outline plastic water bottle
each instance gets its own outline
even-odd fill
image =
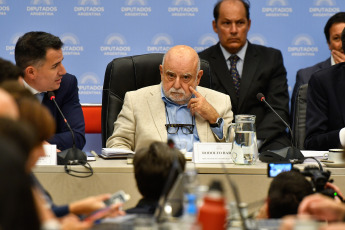
[[[223,193],[223,189],[220,181],[213,180],[210,186],[208,193],[205,195],[203,204],[199,210],[198,221],[201,225],[203,230],[222,230],[226,229],[226,225],[227,211],[225,205],[225,199]]]

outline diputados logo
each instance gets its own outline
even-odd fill
[[[121,7],[121,12],[124,13],[124,16],[128,16],[132,17],[134,16],[145,17],[150,15],[148,14],[152,11],[151,6],[147,6],[147,1],[145,0],[126,0],[125,2],[125,6]]]
[[[287,0],[266,0],[266,7],[262,7],[262,13],[263,13],[268,17],[287,17],[291,15],[289,14],[293,12],[293,8],[287,6],[289,5]]]
[[[158,52],[162,52],[164,53],[170,49],[173,45],[173,41],[170,35],[166,34],[158,34],[154,36],[151,42],[152,46],[148,46],[147,49],[148,52],[153,52],[151,53]]]
[[[292,46],[288,47],[288,51],[291,55],[292,56],[315,56],[318,51],[319,51],[317,46],[314,45],[314,41],[313,40],[309,35],[305,34],[300,34],[295,37],[292,42]]]
[[[126,46],[127,43],[123,35],[119,34],[109,34],[105,39],[104,43],[105,45],[100,47],[100,51],[105,55],[122,56],[127,56],[130,51],[131,51],[131,47],[130,46]]]
[[[266,39],[263,35],[259,34],[252,34],[252,35],[248,37],[248,40],[252,43],[265,46],[267,44]]]
[[[99,78],[96,73],[91,72],[87,72],[81,75],[79,83],[78,85],[80,95],[101,95],[103,87],[99,80]]]
[[[105,11],[103,6],[100,6],[100,0],[79,0],[78,2],[78,6],[74,6],[74,12],[77,13],[78,16],[102,16],[102,13]]]
[[[58,10],[57,6],[54,6],[54,4],[53,0],[31,0],[31,5],[26,7],[27,12],[30,13],[30,16],[54,16],[55,14]]]
[[[171,15],[172,16],[181,17],[181,16],[183,17],[188,16],[186,17],[194,16],[199,12],[199,8],[195,6],[194,0],[173,0],[172,2],[172,6],[168,7],[168,11]]]
[[[6,5],[6,1],[4,0],[0,0],[0,16],[3,16],[8,15],[6,14],[10,11],[10,7],[7,3]]]
[[[213,45],[217,43],[218,42],[218,38],[217,35],[208,33],[201,36],[198,40],[198,46],[193,47],[196,52],[200,52]]]
[[[335,1],[336,0],[314,0],[313,4],[314,6],[309,8],[309,13],[313,15],[311,16],[318,17],[330,17],[336,13],[340,12],[340,8],[337,5]]]
[[[84,47],[81,45],[80,44],[78,37],[74,34],[70,33],[66,33],[60,36],[61,41],[65,44],[64,45],[62,48],[64,56],[71,55],[78,56],[84,51]]]
[[[20,37],[25,33],[15,33],[11,38],[8,45],[6,45],[5,50],[6,48],[6,53],[7,51],[9,55],[14,55],[15,47],[16,44],[19,38]]]

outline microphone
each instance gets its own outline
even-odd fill
[[[297,160],[298,161],[294,163],[303,163],[304,159],[304,156],[299,149],[296,148],[293,143],[294,137],[292,131],[290,127],[284,120],[270,105],[266,100],[264,95],[262,93],[258,93],[256,96],[258,100],[265,103],[275,114],[285,125],[289,130],[291,134],[291,147],[287,147],[279,150],[270,150],[260,153],[259,158],[262,161],[267,163],[283,161]]]
[[[85,165],[87,162],[87,157],[85,153],[76,147],[75,142],[75,138],[74,133],[69,124],[67,120],[63,114],[55,99],[55,93],[51,91],[50,90],[47,94],[48,98],[52,101],[53,101],[55,105],[62,117],[72,135],[73,144],[72,148],[67,149],[58,153],[57,156],[57,164],[59,165],[76,164],[80,164]]]

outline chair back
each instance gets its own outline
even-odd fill
[[[294,144],[298,149],[303,150],[304,148],[304,143],[306,132],[306,118],[307,100],[307,96],[308,84],[304,84],[299,87],[297,93],[295,105],[295,113],[293,119],[293,132]]]
[[[152,53],[140,55],[130,56],[113,59],[107,66],[104,79],[102,101],[102,147],[105,147],[107,139],[112,135],[116,119],[122,108],[124,97],[126,92],[136,90],[148,86],[158,84],[161,82],[161,78],[159,69],[159,65],[162,63],[163,55],[162,53]],[[204,72],[199,85],[210,88],[211,86],[211,80],[209,66],[208,62],[204,60],[201,60],[201,68]]]

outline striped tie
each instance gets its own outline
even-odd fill
[[[230,61],[230,72],[231,76],[233,79],[233,81],[236,92],[237,97],[239,96],[240,82],[240,77],[238,71],[236,67],[237,62],[239,59],[240,58],[236,55],[231,55],[229,59]]]

